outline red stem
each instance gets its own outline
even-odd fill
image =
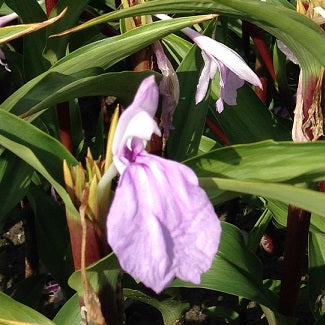
[[[71,153],[73,149],[72,147],[71,126],[69,112],[69,107],[68,103],[62,103],[57,105],[57,112],[58,116],[61,142]],[[53,9],[56,5],[58,1],[59,0],[45,0],[46,12],[48,17],[49,17]]]
[[[325,191],[325,181],[320,181],[319,184],[319,191],[324,193]]]
[[[217,126],[216,126],[214,122],[208,118],[206,118],[206,124],[209,129],[226,145],[229,146],[230,144],[230,142],[222,130]]]
[[[269,73],[273,80],[274,82],[276,79],[276,77],[273,64],[273,61],[268,48],[265,43],[261,30],[261,29],[251,23],[245,22],[245,27],[252,38],[255,45]]]
[[[289,316],[294,316],[298,297],[302,271],[303,262],[305,257],[310,221],[311,213],[293,206],[288,206],[288,214],[284,258],[283,271],[281,285],[279,305],[279,311],[283,314]]]
[[[47,15],[49,17],[51,12],[56,5],[58,1],[59,0],[45,0],[45,3]]]
[[[68,102],[64,102],[62,103],[57,105],[57,111],[59,123],[59,131],[62,145],[63,144],[71,153],[73,150],[71,132],[71,127],[69,111],[69,106]]]

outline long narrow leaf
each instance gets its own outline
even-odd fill
[[[324,218],[325,218],[325,194],[318,192],[285,184],[263,182],[244,180],[225,179],[213,177],[206,177],[204,178],[200,178],[200,184],[207,192],[210,198],[213,200],[214,195],[220,195],[220,190],[251,194],[280,201],[285,203],[294,205],[300,208],[314,213]]]
[[[54,23],[60,19],[65,14],[66,10],[64,10],[59,15],[55,17],[40,23],[24,24],[17,25],[0,28],[0,44],[2,44],[9,41],[14,39],[25,35],[36,31],[46,27]]]
[[[73,217],[78,218],[78,213],[73,204],[68,194],[63,187],[62,160],[66,159],[70,165],[74,165],[78,163],[73,156],[64,148],[62,144],[42,131],[12,114],[0,110],[0,144],[12,152],[33,167],[37,171],[43,175],[53,186],[65,203],[69,212]]]
[[[73,29],[68,32],[84,29],[102,22],[114,20],[131,16],[162,13],[187,14],[187,15],[213,13],[224,14],[247,20],[259,26],[287,44],[295,54],[299,60],[300,64],[307,65],[310,58],[314,58],[320,62],[324,67],[325,63],[325,35],[321,28],[310,19],[281,4],[270,1],[243,0],[203,0],[199,1],[193,0],[181,0],[177,1],[171,0],[153,0],[137,6],[101,16]],[[312,39],[315,46],[309,46]]]

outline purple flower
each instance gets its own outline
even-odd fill
[[[176,277],[199,285],[202,272],[206,272],[210,267],[218,248],[221,231],[219,220],[205,192],[199,187],[197,177],[191,169],[179,163],[152,155],[145,151],[146,143],[154,132],[160,136],[160,131],[153,118],[158,105],[159,90],[152,75],[141,83],[133,102],[120,117],[115,134],[112,148],[114,165],[121,175],[107,219],[107,231],[108,241],[119,261],[122,268],[128,273],[158,293],[168,286]]]
[[[220,113],[224,110],[224,101],[229,105],[236,105],[237,89],[243,86],[245,80],[249,82],[253,85],[262,88],[262,84],[258,77],[249,67],[241,57],[234,51],[225,45],[199,33],[190,28],[184,28],[181,31],[190,38],[201,48],[204,62],[204,66],[199,79],[195,99],[197,104],[203,100],[206,94],[210,80],[214,79],[218,69],[220,72],[220,96],[216,104],[216,110]],[[160,19],[171,19],[169,16],[161,14],[155,15]]]

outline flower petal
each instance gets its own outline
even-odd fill
[[[11,68],[10,70],[8,63],[7,65],[6,60],[4,52],[0,49],[0,65],[2,65],[5,69],[6,70],[9,72],[11,72]]]
[[[209,55],[203,51],[201,53],[204,61],[204,65],[198,82],[197,89],[195,97],[195,101],[197,105],[201,101],[205,98],[207,92],[210,80],[214,78],[218,67],[213,58]]]
[[[243,86],[244,82],[245,81],[241,79],[224,65],[220,62],[219,61],[220,77],[220,97],[216,104],[217,111],[220,113],[223,111],[223,102],[225,102],[229,105],[236,105],[237,103],[236,99],[237,97],[237,89],[238,89]]]
[[[219,62],[221,62],[240,78],[249,82],[253,85],[263,88],[261,82],[257,75],[253,72],[243,59],[233,50],[222,43],[218,42],[211,38],[203,35],[189,28],[182,29],[182,31],[188,36],[203,50],[208,54],[215,58]]]
[[[118,158],[123,154],[126,146],[130,146],[130,142],[133,137],[136,137],[145,141],[149,141],[153,132],[160,136],[160,131],[156,123],[153,118],[158,106],[159,92],[158,87],[153,76],[149,76],[143,80],[139,87],[135,97],[131,104],[123,113],[120,118],[116,129],[112,146],[112,154]],[[119,171],[119,166],[116,166]]]
[[[221,230],[220,223],[206,194],[198,185],[198,179],[191,169],[181,164],[142,152],[138,155],[135,162],[128,165],[120,179],[107,219],[107,229],[108,241],[118,258],[123,269],[136,279],[138,279],[158,293],[168,286],[176,276],[183,280],[199,284],[201,274],[207,271],[210,267],[218,248]]]
[[[12,14],[5,15],[0,17],[0,27],[7,25],[9,23],[14,20],[18,18],[18,15],[15,13],[10,13]]]

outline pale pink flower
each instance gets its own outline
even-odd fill
[[[220,113],[224,110],[224,101],[229,105],[236,105],[237,89],[243,86],[245,80],[253,85],[262,88],[261,82],[259,78],[236,52],[225,45],[209,37],[202,35],[190,28],[185,28],[180,31],[192,39],[195,44],[201,48],[204,62],[204,66],[199,79],[195,99],[197,104],[203,100],[206,95],[210,80],[214,79],[218,69],[220,72],[220,96],[216,103],[216,110]],[[160,14],[155,16],[160,19],[171,19],[169,16]]]
[[[153,76],[147,78],[141,83],[133,102],[122,114],[118,123],[112,146],[113,163],[120,176],[121,174],[107,218],[107,236],[109,244],[116,255],[123,270],[159,294],[165,288],[177,277],[184,281],[199,284],[202,273],[206,272],[211,266],[219,245],[221,230],[220,223],[212,205],[203,189],[199,186],[197,177],[191,169],[180,163],[149,154],[145,150],[146,142],[151,139],[152,132],[160,136],[160,131],[154,119],[158,104],[159,90]],[[108,168],[108,173],[112,173],[112,168]]]

